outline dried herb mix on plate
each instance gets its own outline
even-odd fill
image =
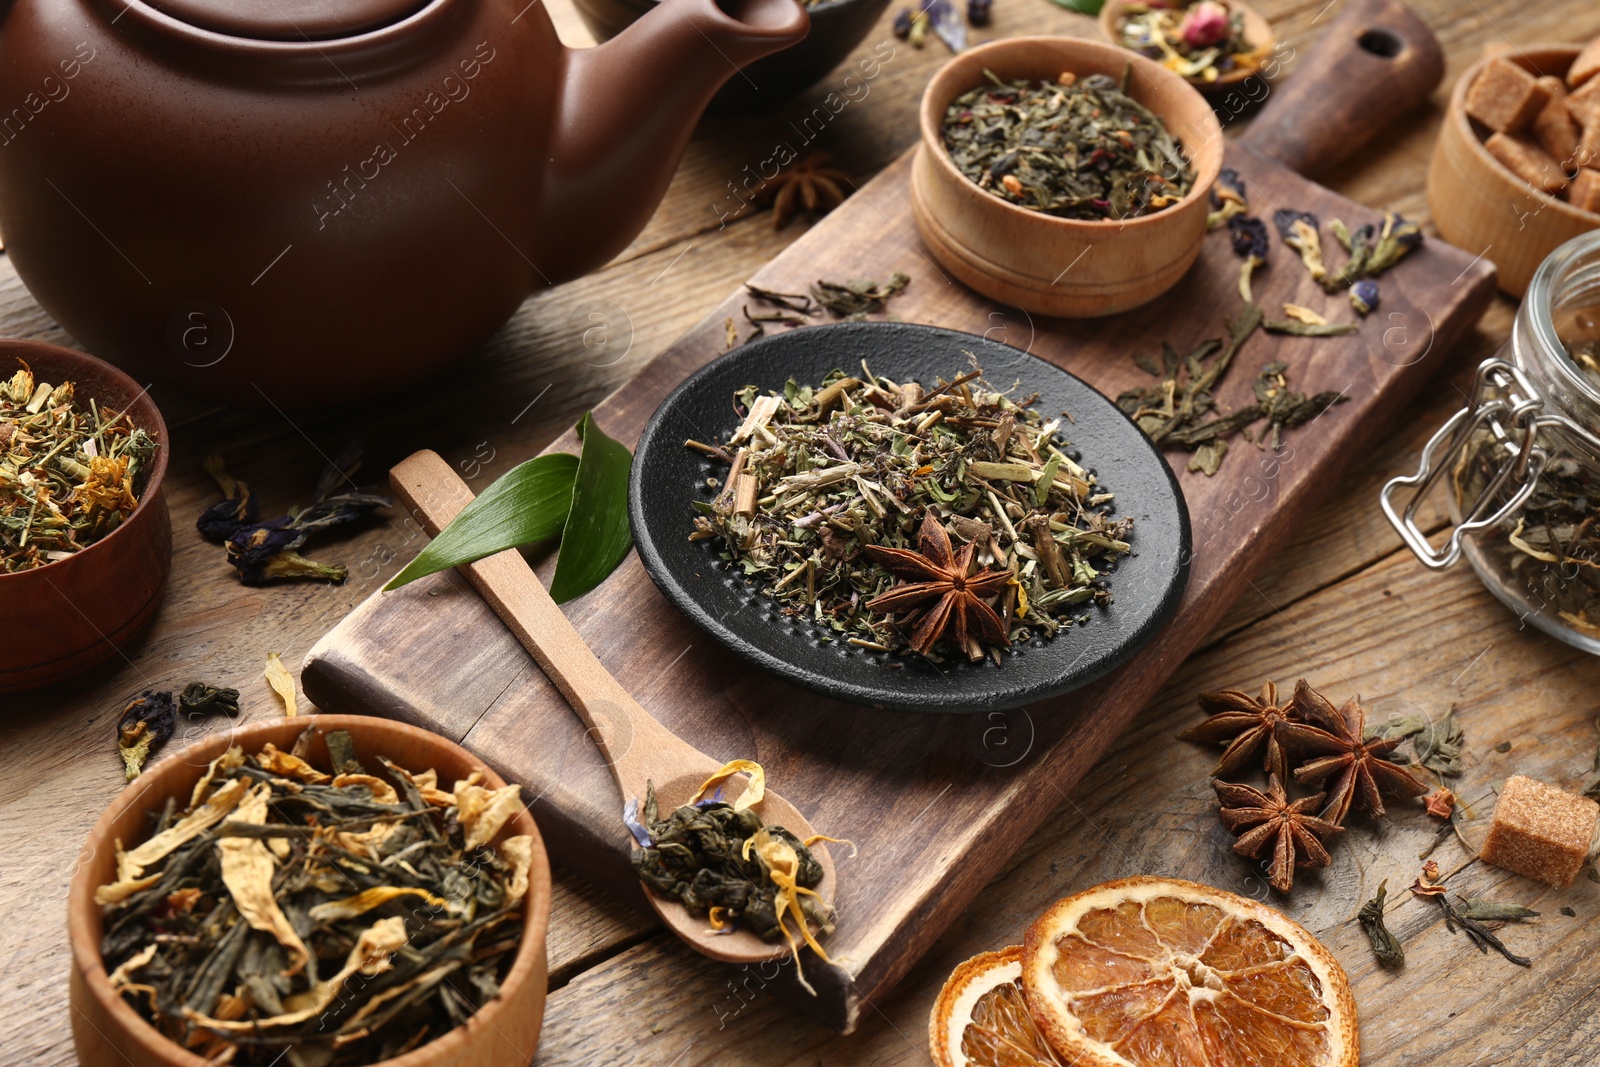
[[[105,909],[101,951],[113,987],[161,1033],[204,1058],[246,1067],[357,1067],[404,1053],[451,1030],[496,996],[521,939],[533,841],[525,835],[487,844],[521,808],[518,786],[487,790],[475,773],[445,793],[431,770],[415,774],[380,758],[385,776],[360,766],[347,733],[327,735],[339,774],[325,773],[303,759],[310,729],[290,752],[268,745],[249,758],[236,745],[210,764],[183,812],[169,801],[148,840],[118,855],[118,881],[98,888],[94,899]]]
[[[68,557],[111,533],[135,510],[144,490],[158,445],[144,429],[134,426],[126,412],[103,411],[93,398],[79,399],[73,382],[54,384],[38,382],[26,362],[9,380],[0,381],[0,574],[28,570]]]
[[[1131,519],[1112,519],[1106,510],[1112,499],[1057,439],[1062,419],[1044,419],[1033,397],[1012,398],[983,380],[980,368],[925,388],[876,376],[864,362],[859,377],[834,370],[817,387],[789,381],[780,395],[747,386],[734,397],[744,420],[723,445],[686,444],[730,466],[715,499],[699,508],[691,540],[720,539],[724,556],[794,617],[808,619],[856,645],[871,650],[1000,659],[1000,648],[1041,635],[1049,638],[1083,618],[1086,605],[1110,603],[1103,573],[1130,550]]]
[[[1124,87],[1102,73],[1081,78],[1067,71],[1055,83],[1020,80],[1007,83],[985,70],[991,83],[962,94],[948,107],[943,123],[943,142],[958,170],[981,188],[1013,204],[1059,217],[1089,221],[1129,219],[1161,210],[1183,198],[1193,186],[1196,174],[1180,142],[1169,132],[1160,118],[1127,95]]]

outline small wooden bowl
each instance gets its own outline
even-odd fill
[[[1262,13],[1242,0],[1222,0],[1230,11],[1242,14],[1244,34],[1247,43],[1264,52],[1271,52],[1277,43],[1270,24]],[[1120,23],[1127,10],[1137,0],[1107,0],[1098,17],[1099,28],[1108,41],[1119,47],[1123,47]],[[1214,81],[1207,81],[1200,75],[1184,79],[1202,93],[1212,94],[1237,85],[1259,71],[1237,69],[1220,73]],[[1128,47],[1128,51],[1141,54]]]
[[[1151,61],[1106,44],[1065,37],[1026,37],[996,40],[956,56],[934,75],[923,95],[920,114],[921,140],[912,170],[911,203],[919,231],[937,260],[960,281],[992,300],[1032,312],[1065,317],[1088,317],[1114,314],[1147,303],[1173,286],[1197,259],[1205,233],[1209,192],[1220,170],[1224,148],[1221,127],[1207,102],[1180,77]],[[1019,78],[1055,80],[1064,70],[1083,76],[1099,73],[1119,78],[1131,63],[1130,95],[1162,119],[1188,152],[1197,177],[1187,196],[1157,213],[1126,220],[1084,221],[1058,218],[1011,204],[976,186],[956,168],[942,142],[942,120],[951,101],[984,81],[986,68],[1005,81]]]
[[[445,738],[405,724],[374,717],[320,714],[264,721],[206,738],[158,761],[118,795],[96,823],[82,851],[69,889],[68,928],[72,957],[69,992],[75,1049],[82,1067],[207,1067],[207,1062],[161,1035],[112,989],[101,957],[102,909],[94,901],[95,888],[115,879],[117,839],[129,847],[149,836],[148,815],[174,796],[183,806],[209,762],[235,744],[251,755],[269,741],[286,751],[309,725],[320,729],[308,759],[326,768],[328,760],[323,734],[341,729],[351,732],[358,755],[372,766],[380,754],[411,770],[437,769],[442,784],[466,777],[473,769],[482,769],[486,787],[503,788],[503,780],[469,752]],[[533,838],[533,855],[523,936],[498,998],[452,1030],[405,1055],[381,1061],[382,1067],[527,1067],[538,1046],[547,987],[546,937],[551,897],[551,875],[541,836],[531,814],[524,808],[495,839],[524,834]]]
[[[160,446],[137,508],[115,531],[71,556],[28,571],[0,574],[0,693],[26,690],[73,676],[116,654],[148,622],[161,601],[172,562],[171,520],[162,491],[170,447],[162,415],[146,391],[124,373],[87,354],[58,346],[24,341],[0,341],[0,379],[9,379],[25,360],[40,382],[74,381],[79,399],[94,399],[102,409],[128,410],[135,425],[152,435]]]
[[[1428,170],[1426,186],[1428,206],[1434,223],[1445,240],[1471,253],[1482,253],[1496,264],[1500,290],[1520,299],[1538,266],[1552,251],[1572,238],[1600,227],[1600,214],[1585,211],[1534,188],[1496,161],[1483,145],[1464,110],[1465,93],[1491,57],[1486,56],[1462,74],[1453,89]],[[1569,44],[1529,45],[1499,54],[1536,74],[1563,77],[1581,49]]]

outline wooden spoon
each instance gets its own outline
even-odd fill
[[[700,785],[723,765],[666,729],[635,701],[597,659],[518,551],[509,550],[459,568],[568,700],[607,761],[621,793],[616,805],[616,828],[619,842],[633,843],[621,818],[626,799],[644,798],[648,782],[654,781],[661,810],[666,813],[689,801]],[[474,499],[471,490],[440,456],[428,450],[415,453],[390,471],[391,487],[432,537]],[[706,956],[733,963],[759,962],[789,955],[786,941],[769,942],[744,929],[725,935],[713,931],[706,916],[691,913],[678,902],[646,889],[650,905],[679,937]],[[769,789],[754,809],[766,825],[779,825],[804,840],[817,832],[794,806]],[[835,894],[834,868],[828,851],[820,842],[811,849],[825,872],[816,892],[830,905]]]

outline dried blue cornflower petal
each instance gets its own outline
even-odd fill
[[[1242,204],[1247,202],[1242,178],[1235,169],[1225,167],[1221,169],[1210,193],[1210,201],[1213,208],[1221,208],[1225,200],[1235,200]]]
[[[1298,251],[1304,264],[1314,280],[1322,282],[1328,272],[1324,261],[1316,216],[1308,212],[1279,209],[1274,216],[1274,223],[1285,244]]]
[[[908,7],[897,13],[893,21],[892,32],[898,38],[903,40],[908,37],[912,29],[913,17],[912,10]]]
[[[1254,257],[1265,260],[1269,251],[1269,238],[1265,223],[1259,217],[1243,215],[1230,218],[1228,224],[1233,250],[1240,257]]]
[[[148,757],[171,737],[175,731],[177,711],[170,692],[145,691],[142,696],[130,702],[119,718],[117,725],[118,748],[125,765],[125,779],[131,781],[140,773]]]
[[[1362,279],[1355,282],[1351,288],[1349,297],[1351,305],[1358,314],[1364,317],[1377,308],[1380,298],[1379,288],[1376,282],[1369,279]]]
[[[256,521],[258,508],[247,483],[234,478],[227,472],[221,456],[211,455],[204,460],[204,467],[217,483],[224,494],[224,499],[209,506],[197,519],[196,526],[202,537],[215,543],[225,543],[238,529]]]
[[[1318,230],[1320,225],[1316,216],[1312,213],[1283,209],[1278,209],[1274,215],[1274,223],[1281,237],[1290,247],[1299,248],[1300,237],[1294,223],[1302,222],[1314,232]]]
[[[992,0],[968,0],[967,7],[967,18],[969,23],[976,27],[984,27],[990,25],[992,14]]]

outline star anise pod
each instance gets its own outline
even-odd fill
[[[1240,835],[1234,846],[1236,853],[1259,858],[1270,844],[1274,855],[1269,870],[1269,883],[1280,892],[1288,893],[1292,889],[1295,867],[1320,868],[1330,865],[1331,857],[1322,843],[1322,838],[1342,831],[1342,827],[1312,814],[1323,801],[1323,793],[1290,802],[1278,777],[1271,774],[1267,792],[1245,785],[1214,779],[1212,783],[1220,801],[1222,821],[1229,830]]]
[[[1316,788],[1332,780],[1323,817],[1341,825],[1354,804],[1376,818],[1386,814],[1381,795],[1421,796],[1429,789],[1404,767],[1384,759],[1402,742],[1403,738],[1363,740],[1366,712],[1355,696],[1338,709],[1301,679],[1297,683],[1293,701],[1296,718],[1301,719],[1284,727],[1287,742],[1297,750],[1319,757],[1295,769],[1294,780]]]
[[[1259,754],[1265,771],[1286,782],[1289,778],[1286,753],[1283,743],[1283,727],[1291,721],[1292,701],[1279,704],[1276,684],[1270,681],[1265,683],[1258,698],[1234,689],[1199,694],[1200,707],[1211,716],[1204,722],[1179,733],[1178,739],[1208,744],[1227,744],[1226,748],[1212,772],[1212,776],[1223,777],[1235,775]]]
[[[774,230],[784,228],[800,210],[813,214],[825,213],[840,205],[847,196],[846,188],[854,187],[849,173],[831,166],[832,158],[828,153],[818,152],[794,163],[767,182],[756,199],[758,203],[771,205]]]
[[[968,575],[977,542],[969,542],[954,554],[949,536],[931,508],[925,514],[918,535],[919,552],[873,545],[864,547],[870,557],[900,578],[910,579],[867,602],[867,610],[894,614],[933,603],[916,623],[909,645],[925,656],[942,636],[949,636],[956,646],[975,660],[981,658],[984,645],[1010,646],[1004,623],[986,600],[996,595],[1011,578],[1009,570],[987,570]]]

